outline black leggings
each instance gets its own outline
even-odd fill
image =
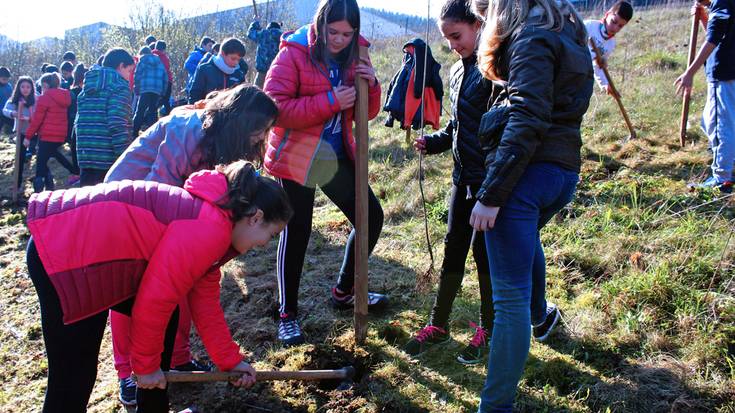
[[[34,179],[34,192],[41,192],[45,189],[50,190],[54,190],[53,178],[48,167],[48,161],[52,158],[56,159],[62,166],[68,170],[70,174],[79,174],[79,169],[74,167],[72,164],[59,150],[64,142],[49,142],[41,140],[38,144],[38,148],[36,176]]]
[[[157,119],[157,113],[160,96],[154,93],[147,92],[139,95],[139,97],[133,120],[133,137],[135,139],[144,123],[148,127],[155,123]]]
[[[461,286],[465,270],[465,264],[470,246],[473,230],[469,223],[471,212],[476,202],[472,195],[479,190],[479,186],[470,186],[469,195],[466,186],[459,187],[453,184],[451,193],[447,232],[444,241],[444,255],[437,294],[431,313],[429,324],[446,329],[453,302]],[[474,259],[477,267],[480,292],[480,325],[491,332],[494,315],[492,301],[492,292],[488,260],[486,252],[484,233],[477,233],[472,247]]]
[[[298,311],[298,292],[305,255],[311,233],[313,209],[315,196],[315,185],[319,186],[324,194],[341,210],[353,225],[355,221],[355,177],[354,164],[349,160],[317,161],[311,167],[309,187],[286,179],[279,180],[294,208],[294,215],[280,236],[277,257],[277,270],[279,289],[280,312],[296,315]],[[355,232],[354,227],[349,236],[345,249],[345,255],[336,287],[345,292],[351,292],[354,284],[354,258]],[[369,248],[371,253],[378,240],[382,229],[384,216],[379,201],[369,188],[368,208]]]
[[[40,259],[34,242],[31,237],[27,250],[27,262],[29,273],[38,295],[41,312],[42,329],[48,360],[48,383],[42,413],[67,413],[86,412],[87,404],[96,380],[99,352],[107,321],[108,309],[79,321],[66,325],[62,321],[63,314],[58,296]],[[167,391],[159,389],[145,390],[139,388],[136,395],[137,401],[137,412],[168,412],[168,400]],[[169,370],[178,320],[178,307],[172,315],[166,330],[164,342],[164,350],[161,356],[161,370]],[[127,314],[131,313],[134,298],[113,307],[117,311]]]

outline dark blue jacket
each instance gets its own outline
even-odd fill
[[[208,62],[198,66],[194,75],[189,93],[189,103],[192,104],[200,100],[205,98],[208,93],[215,90],[222,90],[230,88],[243,82],[244,80],[244,72],[239,68],[235,70],[233,74],[227,75],[216,66],[214,59],[212,59]]]
[[[248,38],[258,44],[256,52],[256,60],[255,67],[258,72],[267,72],[279,49],[280,40],[282,35],[282,31],[271,23],[265,30],[261,29],[259,21],[255,20],[250,26],[248,32]]]
[[[709,8],[709,20],[707,28],[707,41],[717,46],[707,60],[706,67],[706,72],[708,81],[724,81],[735,80],[735,0],[713,0]]]
[[[196,47],[190,54],[186,60],[184,66],[188,73],[190,77],[194,75],[199,63],[205,54],[204,48]]]

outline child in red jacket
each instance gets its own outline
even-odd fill
[[[48,359],[48,383],[43,411],[84,412],[96,378],[99,349],[107,322],[108,309],[112,308],[132,315],[132,364],[138,385],[138,412],[168,412],[167,384],[163,371],[169,368],[178,315],[177,303],[187,299],[193,320],[212,359],[220,370],[244,372],[243,377],[232,384],[249,388],[255,381],[255,371],[244,360],[228,329],[220,303],[220,267],[232,258],[253,248],[264,245],[285,226],[293,213],[286,194],[274,180],[259,176],[252,164],[240,162],[192,174],[182,188],[153,182],[128,180],[32,195],[28,209],[28,226],[32,236],[28,243],[27,258],[29,273],[39,296],[42,328]],[[72,251],[68,250],[68,240],[74,238],[80,247]]]
[[[36,176],[33,181],[34,192],[41,192],[45,189],[54,190],[53,178],[48,167],[48,160],[52,157],[71,173],[68,183],[78,180],[79,168],[75,167],[59,152],[59,148],[63,145],[66,139],[68,122],[67,117],[68,108],[71,104],[71,96],[69,90],[59,89],[60,79],[56,73],[47,73],[41,77],[42,95],[38,97],[34,115],[26,132],[26,137],[24,144],[27,148],[30,144],[29,138],[38,133],[39,139]]]

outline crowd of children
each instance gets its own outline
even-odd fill
[[[263,30],[255,20],[247,36],[257,44],[254,87],[246,84],[245,44],[236,37],[218,43],[205,35],[185,61],[187,106],[170,107],[174,75],[164,41],[148,36],[136,56],[121,48],[110,49],[90,67],[78,62],[73,52],[66,52],[60,65],[43,64],[38,81],[23,75],[11,86],[9,69],[0,66],[0,102],[3,108],[3,128],[11,129],[26,147],[15,161],[21,166],[35,153],[36,171],[28,207],[28,269],[39,298],[49,369],[44,411],[84,412],[96,379],[96,364],[105,324],[110,313],[115,365],[119,375],[121,401],[142,411],[168,411],[165,370],[210,370],[193,358],[188,347],[192,321],[217,369],[243,373],[236,385],[249,388],[257,379],[255,371],[244,361],[230,335],[219,302],[220,267],[235,256],[266,243],[280,232],[276,261],[280,315],[276,334],[282,345],[297,345],[307,341],[299,324],[298,297],[317,187],[354,223],[355,217],[354,123],[357,79],[368,83],[368,118],[374,118],[380,109],[381,87],[370,61],[359,57],[359,48],[371,45],[360,33],[360,11],[356,0],[322,0],[311,24],[283,33],[275,21]],[[470,322],[473,337],[455,358],[466,365],[487,361],[487,379],[480,395],[480,412],[511,412],[532,338],[543,342],[560,320],[560,309],[545,300],[546,264],[540,233],[547,222],[574,198],[581,165],[581,124],[596,82],[608,95],[613,93],[602,70],[615,48],[615,36],[633,17],[632,5],[618,0],[600,20],[583,20],[568,0],[446,0],[436,24],[458,59],[449,72],[451,111],[444,129],[414,139],[415,150],[433,155],[451,150],[454,162],[444,258],[434,304],[427,322],[403,348],[413,358],[450,339],[451,306],[462,285],[467,254],[472,248],[480,289],[479,323]],[[735,123],[726,109],[735,99],[735,42],[732,0],[700,0],[693,9],[707,29],[707,40],[694,62],[677,81],[678,90],[689,94],[694,74],[707,61],[708,98],[703,123],[713,150],[712,177],[702,185],[732,191]],[[342,266],[328,297],[334,307],[347,310],[354,305],[355,230],[346,242]],[[368,190],[369,251],[378,243],[383,224],[383,210],[377,197]],[[47,162],[53,158],[69,171],[68,189],[57,190]],[[367,308],[375,311],[388,305],[387,295],[370,291]],[[71,255],[61,242],[72,237],[86,247]],[[73,157],[69,161],[60,150],[68,141]],[[594,42],[604,56],[595,56],[589,42]],[[260,176],[259,165],[276,180]],[[23,187],[22,168],[16,186]]]

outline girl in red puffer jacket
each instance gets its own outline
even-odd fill
[[[68,108],[71,104],[71,96],[69,91],[59,88],[60,80],[57,73],[47,73],[41,77],[42,95],[37,98],[36,109],[26,133],[25,147],[30,145],[29,138],[38,133],[39,139],[36,176],[33,181],[34,192],[40,192],[45,189],[54,190],[53,178],[48,167],[48,160],[53,156],[71,175],[68,182],[70,184],[78,180],[79,169],[76,167],[59,152],[59,148],[63,145],[67,137],[68,115]]]
[[[285,345],[295,345],[304,341],[297,319],[299,282],[310,233],[316,185],[330,198],[353,224],[355,217],[355,140],[352,134],[356,94],[355,77],[366,79],[369,84],[369,117],[374,119],[380,108],[380,87],[369,61],[359,61],[359,47],[370,45],[360,34],[360,12],[356,0],[322,0],[313,23],[284,35],[279,52],[267,74],[264,89],[277,103],[280,115],[269,137],[264,164],[268,172],[279,179],[293,204],[299,206],[280,238],[277,267],[280,307],[279,340]],[[331,301],[337,308],[351,308],[353,304],[354,264],[354,229],[346,244],[345,257],[337,282],[331,293]],[[371,252],[382,230],[383,212],[378,200],[370,189],[369,196],[369,245]],[[376,309],[387,304],[387,296],[369,293],[369,309]]]
[[[192,174],[182,188],[154,182],[128,180],[32,195],[29,202],[27,220],[31,236],[27,251],[28,270],[40,301],[41,323],[48,360],[48,385],[43,408],[44,412],[84,413],[96,379],[99,350],[107,323],[108,310],[112,308],[131,315],[132,368],[138,379],[138,412],[168,412],[167,382],[162,370],[169,370],[178,316],[178,302],[187,301],[195,325],[210,356],[220,370],[244,372],[235,385],[248,387],[256,381],[254,369],[245,362],[228,329],[220,303],[220,267],[236,256],[266,243],[285,226],[292,213],[286,194],[273,179],[260,177],[251,164],[241,161]],[[79,247],[70,250],[67,243],[73,238]]]

